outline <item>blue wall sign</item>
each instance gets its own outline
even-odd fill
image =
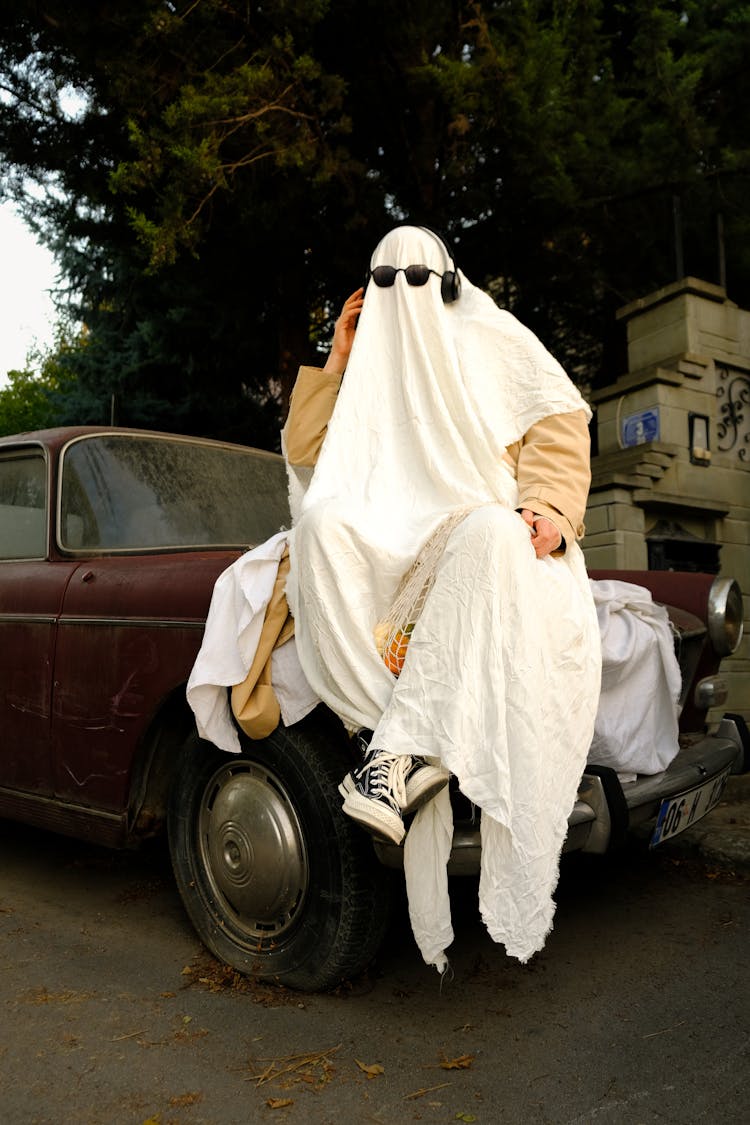
[[[659,407],[654,407],[624,418],[622,425],[622,442],[625,447],[630,447],[659,439],[660,433]]]

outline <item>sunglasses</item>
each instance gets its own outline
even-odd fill
[[[403,272],[407,282],[410,286],[424,286],[428,281],[431,274],[441,278],[443,276],[425,265],[416,264],[401,268],[384,265],[375,267],[368,275],[378,287],[390,287],[394,285],[397,273]]]

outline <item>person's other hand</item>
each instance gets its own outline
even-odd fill
[[[364,297],[364,288],[360,287],[348,297],[336,322],[331,350],[323,370],[330,372],[343,373],[346,367],[354,340],[357,321],[363,305]]]
[[[545,517],[536,514],[528,509],[522,509],[520,514],[530,529],[532,542],[537,558],[544,558],[561,545],[562,535],[553,522]]]

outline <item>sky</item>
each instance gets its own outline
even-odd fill
[[[52,342],[55,322],[55,312],[49,293],[56,281],[56,267],[51,253],[37,243],[34,236],[18,216],[12,204],[5,202],[0,204],[0,385],[5,384],[7,371],[13,369],[23,369],[29,349],[35,344],[42,347]]]

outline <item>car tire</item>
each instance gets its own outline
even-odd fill
[[[243,738],[241,755],[226,754],[193,734],[185,744],[171,790],[168,817],[169,846],[178,889],[197,934],[215,956],[245,974],[305,991],[327,990],[361,972],[375,956],[387,925],[391,874],[379,865],[370,838],[342,812],[337,786],[350,766],[345,741],[308,722],[289,728],[280,727],[263,741]]]

